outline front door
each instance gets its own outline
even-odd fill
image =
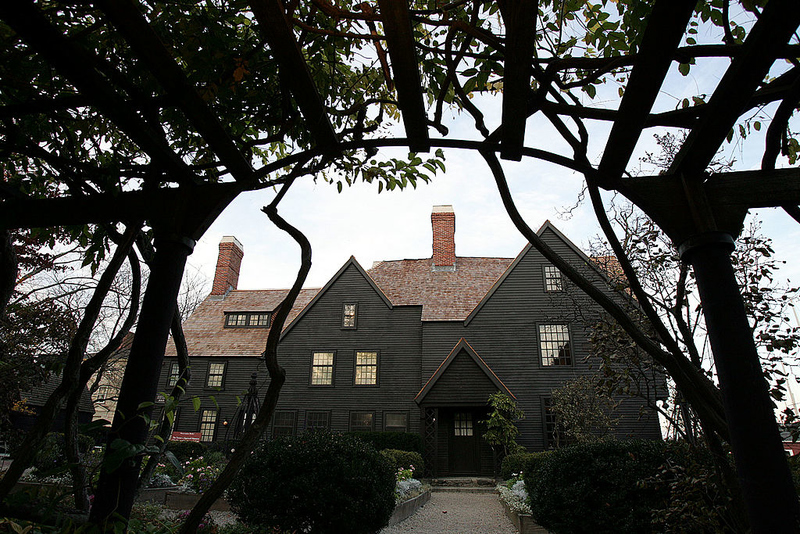
[[[451,424],[449,426],[449,470],[452,475],[474,475],[480,473],[480,443],[481,437],[477,427],[477,411],[464,409],[457,409],[453,412]]]

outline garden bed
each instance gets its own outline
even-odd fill
[[[431,494],[430,488],[421,494],[413,498],[398,504],[395,509],[389,521],[388,526],[393,526],[401,522],[414,514],[420,508],[430,500]]]
[[[191,510],[200,499],[201,494],[186,493],[171,491],[167,491],[164,502],[164,507],[176,510]],[[209,510],[216,511],[230,511],[230,506],[228,502],[221,498],[213,503]]]
[[[548,534],[548,531],[536,523],[529,514],[525,514],[514,511],[504,499],[500,498],[500,502],[502,503],[507,516],[512,522],[520,534]]]

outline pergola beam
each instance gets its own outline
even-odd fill
[[[796,0],[772,0],[767,4],[747,37],[740,53],[736,55],[708,102],[708,108],[698,124],[690,133],[669,169],[670,173],[682,173],[688,176],[697,176],[706,169],[756,91],[763,81],[775,60],[785,48],[800,24],[800,12]]]
[[[654,7],[644,34],[642,44],[619,107],[619,115],[612,128],[599,167],[599,184],[604,187],[610,187],[617,182],[625,170],[643,129],[648,121],[653,104],[662,86],[663,82],[696,4],[695,0],[659,0]]]
[[[273,55],[280,65],[282,79],[289,86],[305,120],[314,136],[317,145],[326,152],[335,150],[339,142],[312,77],[293,32],[291,24],[286,16],[283,4],[280,0],[252,0],[251,6],[260,30],[266,39]]]
[[[403,121],[410,149],[415,152],[427,152],[431,149],[428,133],[428,123],[425,108],[415,44],[407,0],[378,0],[379,6],[391,62],[392,76],[398,96],[398,104],[403,116]]]

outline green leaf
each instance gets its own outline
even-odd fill
[[[201,400],[198,396],[194,396],[193,398],[192,396],[192,404],[195,412],[199,411],[201,406]]]
[[[679,72],[684,76],[688,76],[690,69],[690,64],[688,63],[679,63],[678,68]]]

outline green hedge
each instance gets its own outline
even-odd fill
[[[32,467],[39,473],[47,473],[62,468],[68,464],[65,449],[65,439],[63,433],[58,433],[52,432],[47,434],[39,449],[36,454],[32,463]],[[78,447],[81,454],[85,454],[93,447],[95,443],[92,437],[81,434],[77,436]]]
[[[197,458],[204,455],[207,449],[206,445],[200,442],[180,441],[169,441],[165,450],[172,452],[180,462],[185,462],[193,458]]]
[[[554,534],[600,533],[635,534],[646,532],[681,532],[706,533],[727,532],[732,520],[728,513],[729,498],[717,478],[711,454],[703,449],[693,449],[682,443],[667,443],[658,441],[630,440],[626,441],[610,441],[565,447],[528,461],[524,477],[534,520]]]
[[[392,449],[417,452],[422,454],[422,436],[416,433],[400,432],[373,432],[361,431],[359,432],[347,432],[346,434],[357,438],[371,445],[377,450]]]
[[[413,451],[406,451],[394,449],[384,449],[386,450],[379,451],[391,462],[395,469],[403,468],[406,469],[413,465],[413,472],[415,477],[421,477],[425,470],[425,466],[423,458],[420,453]]]
[[[228,489],[227,498],[234,512],[250,527],[259,527],[261,532],[312,532],[316,534],[337,534],[341,533],[364,534],[377,532],[387,524],[395,506],[395,471],[387,459],[369,445],[350,436],[318,431],[304,434],[296,438],[281,438],[266,442],[250,457]]]
[[[546,451],[533,453],[523,452],[508,455],[502,461],[500,475],[502,479],[507,480],[513,477],[515,474],[524,473],[536,468],[540,462],[544,460],[552,451]]]

